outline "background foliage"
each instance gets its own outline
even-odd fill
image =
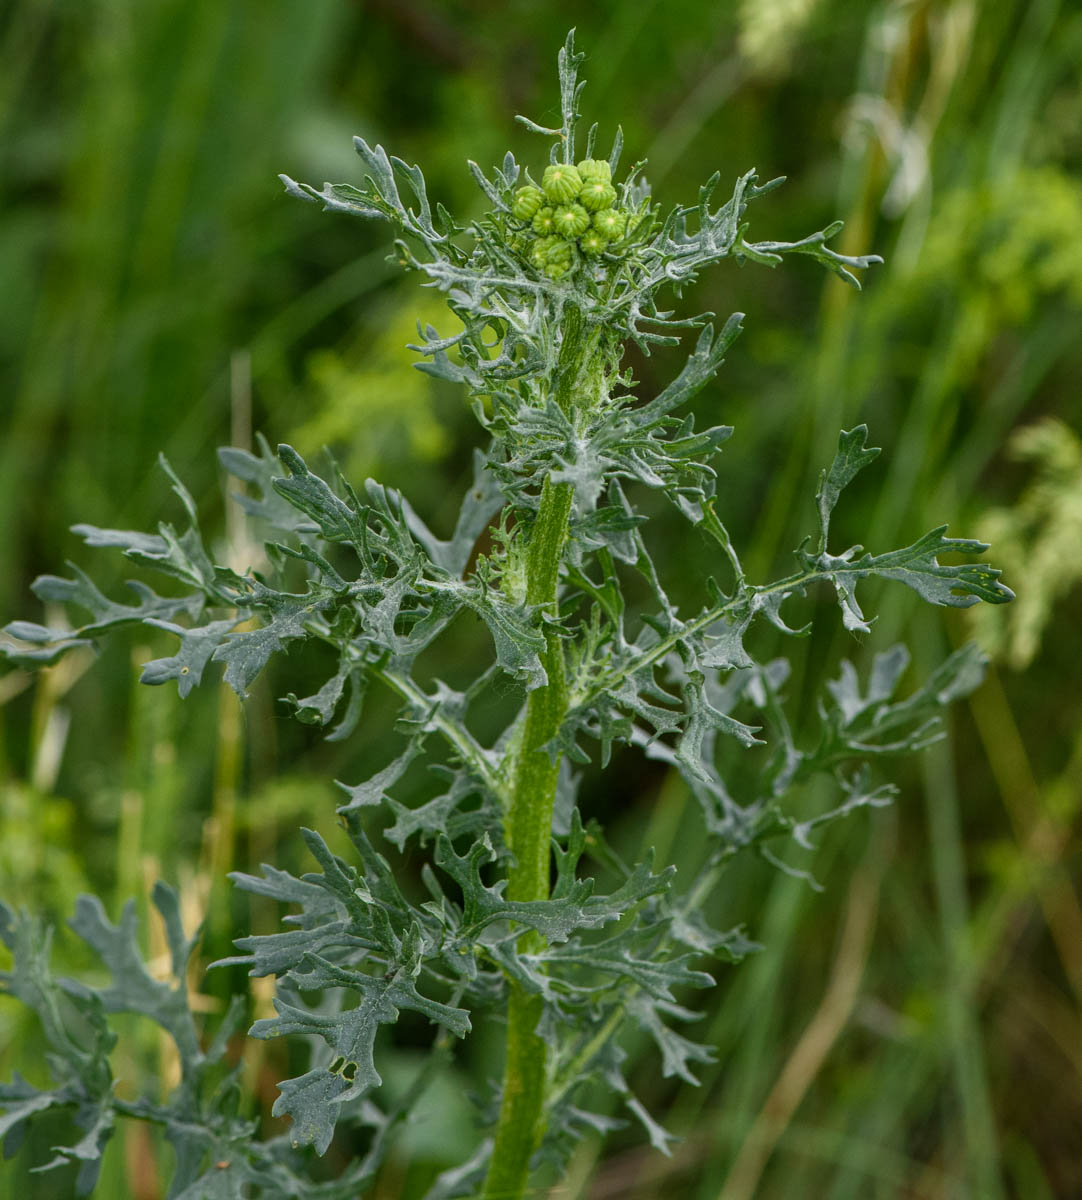
[[[991,538],[1021,600],[978,631],[1000,663],[955,719],[954,737],[919,760],[894,807],[831,833],[813,860],[824,894],[750,863],[735,870],[717,904],[770,948],[724,976],[696,1033],[720,1051],[698,1090],[654,1079],[648,1055],[632,1084],[685,1140],[670,1161],[615,1137],[577,1157],[562,1196],[778,1197],[801,1192],[825,1197],[1064,1196],[1082,1190],[1075,1145],[1082,1141],[1082,916],[1077,893],[1082,724],[1073,664],[1079,660],[1079,309],[1082,305],[1082,102],[1073,72],[1082,52],[1082,13],[1053,1],[852,4],[828,0],[568,5],[314,1],[303,4],[17,0],[0,14],[0,529],[0,614],[25,616],[30,578],[81,553],[67,526],[79,519],[122,529],[176,516],[157,450],[179,468],[224,552],[246,560],[243,527],[226,514],[213,448],[263,431],[311,456],[329,442],[351,475],[406,488],[416,508],[446,537],[446,494],[466,486],[472,426],[455,390],[410,369],[405,343],[436,302],[386,264],[383,230],[325,216],[284,198],[274,177],[353,179],[352,133],[424,165],[431,192],[463,210],[481,201],[463,164],[533,151],[509,116],[554,106],[551,61],[568,25],[578,24],[591,113],[609,130],[619,121],[661,199],[684,199],[709,172],[791,177],[766,200],[771,234],[785,239],[845,216],[845,250],[886,256],[859,298],[810,264],[775,275],[727,268],[706,278],[687,307],[746,311],[745,335],[696,406],[703,419],[735,425],[721,496],[733,540],[753,547],[752,578],[778,568],[811,520],[803,506],[840,429],[865,420],[885,453],[838,514],[871,545],[902,544],[941,522]],[[225,689],[207,688],[183,705],[169,689],[137,690],[134,662],[173,652],[143,634],[112,646],[92,672],[74,656],[33,684],[16,672],[0,679],[1,891],[59,923],[85,888],[102,894],[113,920],[130,894],[149,917],[148,886],[159,874],[179,886],[185,928],[210,915],[198,962],[228,955],[234,932],[271,931],[277,915],[223,884],[226,869],[307,869],[298,823],[335,837],[333,780],[371,773],[387,731],[374,711],[349,743],[329,746],[284,717],[275,696],[304,693],[304,664],[282,662],[241,711]],[[696,813],[679,780],[628,756],[590,799],[632,859],[649,843],[690,872],[696,864]],[[409,1198],[475,1134],[448,1098],[494,1073],[497,1043],[433,1088],[430,1110],[373,1194]],[[965,615],[926,611],[896,588],[883,593],[876,645],[904,637],[922,674],[970,632]],[[171,1152],[138,1125],[109,1148],[100,1194],[150,1200]],[[3,1075],[39,1072],[40,1035],[13,1004],[0,1009]],[[53,1195],[58,1179],[25,1174],[49,1155],[44,1135],[0,1172],[0,1196]],[[248,1080],[270,1114],[285,1045],[237,1042]],[[827,614],[792,682],[860,650]],[[403,1020],[381,1059],[406,1087],[426,1032]],[[707,550],[672,521],[667,553],[696,580]],[[173,1069],[154,1040],[129,1043],[131,1080]],[[683,360],[678,353],[633,361],[645,395]],[[204,1009],[220,1009],[230,980],[192,973]],[[87,966],[69,934],[56,948],[65,970]],[[164,931],[149,922],[151,954],[168,955]]]

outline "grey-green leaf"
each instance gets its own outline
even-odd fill
[[[866,447],[868,430],[866,425],[859,425],[852,430],[842,432],[839,439],[839,448],[830,468],[822,473],[816,497],[820,522],[820,554],[827,549],[830,517],[842,492],[862,469],[873,461],[881,452],[880,447]]]

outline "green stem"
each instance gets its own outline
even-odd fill
[[[567,708],[567,692],[562,648],[558,632],[550,627],[546,632],[546,645],[541,657],[547,676],[547,685],[535,689],[527,696],[525,727],[515,775],[508,825],[508,841],[517,861],[510,874],[508,894],[512,900],[548,899],[551,826],[559,764],[544,748],[558,732]],[[560,554],[566,540],[573,488],[567,483],[554,484],[546,478],[536,525],[530,541],[528,564],[527,602],[555,609],[557,577]]]
[[[542,659],[549,682],[528,694],[526,716],[507,825],[507,840],[516,860],[509,879],[508,894],[511,899],[528,901],[548,899],[551,828],[559,766],[544,747],[557,733],[568,706],[562,647],[557,632],[548,630]],[[504,1090],[494,1149],[485,1186],[485,1198],[511,1200],[522,1195],[528,1181],[530,1159],[543,1133],[543,1117],[547,1078],[547,1045],[535,1030],[543,1008],[539,997],[529,995],[515,981],[509,981]],[[560,552],[566,539],[573,490],[569,484],[554,484],[546,479],[530,546],[528,565],[528,602],[554,606]],[[537,940],[537,935],[526,934],[523,939]]]
[[[551,756],[545,747],[557,735],[568,708],[563,649],[557,628],[548,626],[542,661],[548,679],[545,685],[529,692],[521,744],[515,765],[511,801],[507,815],[506,837],[516,861],[509,878],[508,897],[521,901],[546,900],[549,896],[552,817],[559,771],[559,756]],[[543,1008],[540,998],[526,993],[517,982],[509,980],[505,1072],[502,1104],[484,1192],[485,1200],[515,1200],[523,1195],[528,1182],[530,1160],[544,1130],[545,1101],[548,1084],[548,1047],[536,1030]],[[556,618],[559,568],[567,540],[574,486],[546,477],[527,549],[527,604],[538,606],[549,617]],[[562,345],[553,383],[554,398],[569,415],[576,403],[597,403],[596,335],[586,334],[580,312],[573,308],[564,315]],[[523,935],[523,945],[540,945],[538,934]]]

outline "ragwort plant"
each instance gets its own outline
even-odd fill
[[[877,258],[841,256],[827,246],[839,223],[795,243],[747,241],[747,206],[777,185],[747,173],[715,209],[716,173],[693,202],[662,213],[635,167],[621,175],[621,137],[599,158],[595,127],[578,143],[579,56],[570,34],[559,56],[562,126],[525,125],[552,142],[548,165],[533,175],[509,155],[491,175],[470,164],[489,211],[464,226],[428,198],[422,171],[356,138],[366,173],[363,186],[285,184],[290,194],[392,226],[398,260],[442,292],[461,331],[419,330],[420,369],[465,388],[485,440],[450,540],[437,538],[403,496],[370,480],[359,493],[340,475],[322,479],[289,447],[221,451],[223,466],[252,490],[240,503],[268,531],[267,568],[240,573],[211,561],[188,492],[163,462],[187,516],[183,533],[164,523],[154,535],[76,526],[89,545],[110,548],[170,581],[165,595],[134,581],[135,603],[107,599],[81,570],[35,582],[38,597],[90,613],[74,632],[17,621],[7,627],[9,660],[41,666],[132,622],[165,630],[180,642],[175,654],[145,664],[142,680],[190,692],[213,661],[241,697],[277,651],[300,642],[331,647],[338,667],[314,695],[286,699],[296,717],[348,738],[366,703],[395,706],[404,748],[371,778],[344,787],[342,858],[309,829],[301,832],[319,870],[299,878],[274,867],[232,877],[238,887],[296,908],[282,933],[238,938],[234,962],[277,980],[276,1016],[253,1024],[252,1037],[303,1036],[313,1048],[308,1072],[281,1082],[274,1113],[292,1118],[289,1134],[259,1141],[222,1056],[246,1009],[240,996],[210,1041],[188,1009],[184,980],[194,943],[182,930],[176,894],[162,883],[153,892],[168,934],[175,982],[155,980],[142,963],[132,907],[113,926],[96,898],[82,897],[71,924],[112,974],[104,988],[52,976],[48,935],[33,917],[3,908],[0,931],[15,960],[3,987],[41,1014],[54,1086],[41,1090],[18,1076],[0,1089],[7,1152],[48,1109],[70,1109],[83,1136],[44,1166],[76,1163],[80,1193],[90,1192],[118,1116],[159,1123],[177,1155],[170,1197],[356,1197],[376,1177],[399,1122],[477,1020],[506,1020],[504,1080],[480,1115],[487,1134],[475,1155],[440,1178],[428,1196],[522,1197],[534,1170],[565,1159],[577,1137],[618,1123],[584,1107],[591,1088],[609,1088],[665,1153],[671,1139],[627,1087],[620,1034],[635,1027],[655,1042],[663,1075],[690,1081],[712,1052],[676,1030],[695,1015],[676,998],[715,982],[706,965],[738,961],[753,947],[741,929],[711,929],[701,908],[733,856],[750,850],[785,869],[785,843],[807,848],[817,825],[890,798],[890,785],[872,782],[872,761],[928,745],[941,707],[977,684],[984,663],[972,646],[958,651],[904,700],[894,694],[909,657],[901,645],[878,654],[866,684],[847,661],[824,689],[817,737],[800,746],[786,714],[786,661],[755,662],[743,642],[757,620],[791,634],[790,611],[814,584],[833,587],[847,630],[869,632],[856,587],[865,578],[898,580],[935,605],[963,607],[1012,597],[987,565],[941,565],[940,554],[978,555],[988,547],[935,530],[900,550],[831,547],[830,517],[847,484],[876,457],[863,426],[844,433],[816,493],[817,531],[798,548],[793,572],[769,584],[749,581],[716,507],[717,454],[731,427],[698,428],[679,409],[713,379],[742,325],[738,312],[716,330],[709,314],[679,318],[659,304],[722,259],[776,265],[785,254],[808,255],[849,282]],[[681,775],[699,804],[710,854],[694,880],[649,860],[624,869],[576,798],[575,764],[608,759],[614,745],[631,744]],[[652,563],[635,498],[642,488],[658,491],[713,545],[725,583],[705,578],[700,609],[679,614]],[[182,1076],[169,1098],[121,1099],[113,1090],[111,1013],[141,1012],[174,1038]],[[429,1064],[399,1105],[380,1109],[374,1038],[407,1009],[437,1026]],[[430,676],[423,653],[464,611],[477,615],[491,634],[492,660],[462,691]],[[624,347],[674,346],[689,329],[696,341],[683,369],[660,394],[643,402],[622,362]],[[415,904],[361,826],[376,808],[389,818],[385,841],[424,848],[426,900]],[[340,1120],[372,1128],[367,1151],[333,1181],[314,1182],[307,1147],[324,1154]],[[838,800],[833,810],[799,820],[786,797],[817,774],[832,779]],[[766,742],[756,787],[736,797],[726,788],[727,760]],[[430,758],[431,798],[414,808],[395,798],[396,783],[421,758]],[[494,741],[477,734],[476,705],[493,691],[515,711]],[[616,889],[601,894],[583,867],[591,859],[622,871]],[[624,585],[636,572],[651,599],[631,613]]]

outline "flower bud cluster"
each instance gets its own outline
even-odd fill
[[[616,206],[617,194],[611,182],[611,170],[608,161],[587,159],[577,164],[550,164],[544,171],[541,187],[530,185],[520,187],[514,194],[511,211],[520,226],[511,239],[512,248],[552,279],[559,279],[576,268],[584,256],[595,259],[638,225],[639,215]]]

